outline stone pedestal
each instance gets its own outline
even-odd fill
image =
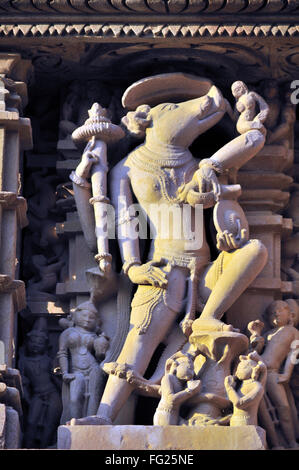
[[[65,450],[181,450],[266,450],[266,445],[265,431],[262,428],[253,426],[230,427],[224,426],[191,427],[183,426],[139,426],[127,425],[125,426],[60,426],[58,429],[58,439],[57,448]]]

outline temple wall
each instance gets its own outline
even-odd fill
[[[230,183],[241,184],[242,192],[239,201],[248,221],[250,237],[262,241],[268,252],[268,260],[261,272],[225,313],[225,321],[249,338],[248,323],[258,319],[268,326],[265,311],[274,300],[293,299],[298,305],[298,183],[298,113],[291,83],[299,78],[299,19],[296,2],[286,1],[227,2],[193,0],[146,1],[141,0],[111,1],[24,1],[18,7],[15,2],[0,2],[0,333],[1,384],[16,391],[4,393],[0,411],[3,426],[0,435],[0,448],[56,447],[56,428],[72,417],[65,411],[67,398],[58,354],[62,332],[73,326],[72,312],[78,305],[91,300],[96,302],[101,320],[97,334],[107,335],[109,343],[102,360],[110,364],[116,362],[130,327],[130,305],[135,288],[123,274],[121,260],[116,240],[109,241],[113,276],[108,280],[94,276],[99,264],[94,256],[92,220],[89,240],[79,217],[76,190],[69,177],[79,164],[84,146],[73,143],[72,131],[83,124],[93,103],[97,102],[107,109],[110,121],[118,125],[127,112],[121,104],[122,95],[131,84],[143,78],[160,74],[181,72],[210,80],[219,88],[233,108],[234,102],[230,87],[235,80],[243,80],[251,90],[262,95],[267,81],[272,79],[279,89],[278,105],[279,124],[289,122],[289,131],[277,142],[267,142],[257,155],[229,177]],[[37,330],[47,336],[47,350],[43,352],[44,383],[53,393],[53,420],[48,434],[43,430],[37,435],[28,430],[34,420],[30,413],[30,399],[25,392],[38,386],[38,379],[28,361],[27,342],[32,332]],[[191,151],[196,159],[207,158],[237,135],[227,115],[224,119],[192,144]],[[140,397],[132,396],[113,424],[151,425],[158,397],[154,394],[147,403],[144,392]],[[141,142],[126,133],[125,138],[108,145],[108,166],[110,170]],[[293,413],[298,414],[298,366],[294,369],[291,382]],[[173,338],[160,344],[147,369],[147,378],[154,374],[162,352]],[[24,437],[21,443],[18,423],[16,435],[8,434],[12,422],[18,422],[23,409],[25,418],[22,430]],[[208,238],[213,261],[218,254],[212,233]],[[148,241],[141,241],[141,254],[143,263],[150,248]],[[99,396],[103,393],[107,377],[103,372],[99,379]],[[21,391],[21,376],[26,390]],[[108,196],[111,191],[108,172]]]

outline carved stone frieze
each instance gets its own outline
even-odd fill
[[[165,1],[145,0],[111,0],[111,2],[107,0],[53,0],[49,1],[43,0],[14,0],[10,1],[1,1],[0,12],[5,15],[20,15],[29,14],[38,16],[45,15],[69,14],[76,15],[82,14],[93,15],[97,13],[106,14],[137,14],[144,13],[151,14],[155,13],[171,15],[172,14],[190,14],[199,13],[208,17],[212,14],[229,15],[237,13],[243,16],[261,16],[271,14],[281,17],[297,12],[297,2],[294,0],[288,0],[284,1],[278,0],[238,0],[234,1],[216,0],[189,0],[169,0]]]
[[[27,23],[16,23],[16,17],[13,23],[5,23],[5,17],[1,17],[3,22],[0,26],[0,37],[25,37],[29,38],[54,37],[94,37],[111,39],[140,37],[145,39],[168,38],[223,37],[291,37],[299,35],[299,25],[292,23],[261,24],[257,22],[251,22],[247,24],[236,22],[203,23],[193,21],[186,24],[177,22],[173,24],[167,21],[155,23],[141,21],[137,22],[135,20],[118,22],[113,21],[91,23],[88,21],[84,23],[55,22],[49,21],[43,24]]]
[[[237,442],[237,448],[296,447],[299,441],[299,421],[292,432],[282,427],[289,410],[297,418],[299,390],[298,365],[290,372],[289,340],[298,339],[298,323],[289,318],[279,331],[281,352],[274,345],[277,331],[267,326],[266,311],[273,300],[286,299],[299,306],[298,205],[298,152],[296,112],[292,81],[299,79],[299,0],[0,0],[0,337],[7,366],[20,368],[23,384],[24,448],[52,447],[59,422],[71,424],[59,429],[57,448],[90,448],[97,432],[103,449],[106,445],[97,424],[108,424],[143,425],[135,445],[141,449],[148,441],[142,436],[150,422],[149,435],[163,429],[171,446],[184,446],[184,434],[205,440],[204,447],[214,449]],[[157,222],[154,241],[129,237],[127,229],[142,221],[130,215],[131,202],[135,200],[147,215],[150,202],[160,208],[165,203],[172,209],[188,206],[195,218],[195,205],[202,204],[205,210],[200,230],[208,232],[201,246],[192,250],[175,237],[164,240]],[[9,446],[5,441],[9,407],[14,408],[2,392],[10,387],[20,389],[8,381],[0,362],[0,449]],[[258,351],[248,333],[250,322],[261,324],[265,320],[265,348]],[[287,402],[271,396],[277,377],[286,389]],[[103,221],[111,203],[115,234],[105,233]],[[36,316],[48,323],[44,341],[33,325]],[[120,126],[117,142],[106,142],[106,130]],[[52,430],[51,438],[36,443],[35,427],[41,435],[48,425]],[[198,436],[209,431],[207,424],[219,433],[219,439]],[[42,347],[39,353],[26,344],[30,336]],[[187,85],[187,75],[199,83],[196,93]],[[237,97],[232,84],[245,84]],[[280,356],[276,368],[266,359]],[[252,399],[252,392],[256,393],[248,411],[241,407]],[[37,403],[41,414],[29,415]],[[20,238],[16,231],[28,225]],[[266,381],[265,368],[273,382]],[[95,425],[87,434],[86,425]],[[58,394],[62,393],[62,411]]]

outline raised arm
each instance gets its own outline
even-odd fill
[[[264,389],[262,385],[258,382],[256,382],[255,385],[250,392],[242,397],[240,397],[238,401],[234,403],[237,408],[241,409],[245,409],[249,406],[250,406],[253,401],[259,397],[264,394]]]
[[[92,195],[91,189],[91,185],[86,178],[89,178],[92,164],[97,161],[90,151],[84,151],[80,162],[75,171],[71,172],[70,178],[73,183],[74,196],[79,217],[85,240],[90,250],[94,253],[97,251],[97,242],[95,232],[95,222],[93,209],[89,202]]]
[[[227,393],[228,397],[235,407],[241,409],[245,409],[258,397],[264,393],[264,389],[260,382],[255,382],[255,383],[250,392],[243,396],[240,396],[237,392],[234,387],[234,381],[231,375],[225,378],[225,386]]]
[[[265,100],[258,94],[255,92],[251,92],[251,94],[254,98],[257,103],[258,103],[260,111],[257,116],[258,119],[263,123],[264,123],[269,113],[269,107]]]
[[[110,174],[110,185],[111,201],[115,210],[115,218],[118,241],[122,260],[124,264],[124,270],[127,274],[130,266],[141,264],[139,244],[139,240],[136,231],[136,225],[138,224],[138,220],[132,208],[133,203],[133,199],[129,175],[130,168],[126,165],[127,159],[124,159],[113,168]]]
[[[190,398],[199,393],[201,388],[201,381],[199,380],[191,380],[187,385],[185,389],[174,394],[174,404],[176,405],[180,405]]]
[[[74,374],[69,373],[69,361],[68,340],[68,331],[66,330],[61,333],[59,340],[59,350],[57,354],[57,357],[59,361],[59,365],[62,373],[62,377],[65,382],[69,382],[75,378]]]

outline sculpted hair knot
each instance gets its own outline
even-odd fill
[[[145,132],[147,127],[149,127],[152,121],[149,115],[151,109],[149,105],[139,105],[135,111],[128,112],[126,116],[122,118],[122,123],[126,126],[128,130],[133,136],[141,138],[145,137]]]

